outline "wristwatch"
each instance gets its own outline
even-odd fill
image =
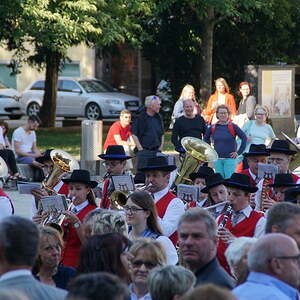
[[[73,226],[76,230],[78,228],[82,225],[81,224],[79,221],[75,223],[74,222]]]

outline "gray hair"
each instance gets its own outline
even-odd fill
[[[38,253],[39,241],[39,231],[37,226],[31,221],[25,218],[17,216],[10,216],[3,219],[0,223],[0,242],[4,256],[5,260],[9,265],[20,266],[33,266]]]
[[[145,107],[147,108],[153,103],[151,102],[157,101],[161,101],[159,97],[155,95],[149,95],[151,96],[147,96],[145,99]]]
[[[199,222],[204,222],[206,226],[208,234],[210,238],[215,239],[217,235],[217,226],[216,222],[212,216],[210,215],[208,211],[204,209],[199,207],[195,207],[195,208],[188,209],[181,217],[179,220],[178,225],[178,231],[183,222],[196,222],[201,221]]]
[[[290,237],[284,234],[278,233],[269,233],[260,238],[250,249],[248,253],[248,267],[250,271],[265,273],[270,273],[269,264],[270,260],[278,256],[284,256],[286,249],[290,246],[290,242],[295,243],[295,241]]]
[[[153,269],[148,276],[148,287],[152,300],[158,300],[162,299],[167,300],[172,300],[176,294],[177,295],[181,296],[193,287],[196,281],[195,275],[189,270],[181,266],[167,265],[169,266],[165,266]]]
[[[280,231],[281,232],[285,232],[289,226],[290,226],[293,221],[293,217],[298,216],[300,216],[300,208],[298,205],[291,203],[285,202],[281,202],[283,203],[278,203],[273,206],[268,212],[266,225],[265,229],[266,233],[271,233],[273,225],[276,225]]]
[[[91,235],[100,234],[104,234],[108,233],[117,232],[127,237],[128,235],[128,228],[125,217],[124,215],[117,211],[101,209],[95,209],[87,214],[87,215],[84,219],[84,223],[90,226],[91,231]]]
[[[257,238],[245,237],[240,237],[233,240],[233,241],[228,247],[225,252],[225,256],[230,268],[232,275],[237,275],[235,273],[234,266],[241,261],[241,260],[246,253],[246,252],[257,240]]]

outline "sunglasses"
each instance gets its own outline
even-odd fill
[[[140,268],[143,264],[147,269],[151,269],[157,266],[159,264],[152,262],[148,261],[136,260],[137,261],[132,261],[132,264],[134,268]]]

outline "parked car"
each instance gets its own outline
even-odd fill
[[[59,116],[68,118],[85,117],[92,120],[96,120],[104,118],[117,118],[123,109],[127,109],[133,112],[138,111],[140,104],[140,99],[135,96],[125,94],[119,92],[108,84],[97,79],[91,78],[81,78],[59,77],[58,82],[56,115]],[[23,112],[29,115],[38,113],[42,104],[43,100],[45,80],[38,80],[33,83],[22,93],[21,102]]]
[[[10,88],[6,86],[1,82],[0,83],[0,115],[3,116],[7,116],[11,119],[19,119],[21,118],[23,114],[19,101],[20,96],[16,89]]]

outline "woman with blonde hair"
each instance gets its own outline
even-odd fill
[[[211,95],[208,101],[206,109],[203,112],[204,117],[205,115],[205,119],[209,124],[213,124],[218,121],[216,117],[216,108],[220,105],[225,105],[230,108],[229,109],[231,113],[232,116],[236,115],[236,105],[234,97],[231,93],[230,95],[230,90],[228,85],[225,79],[220,77],[221,78],[216,79],[215,82],[216,89],[215,93]]]
[[[131,299],[151,299],[149,293],[147,283],[149,272],[153,269],[158,266],[162,266],[166,264],[166,256],[165,252],[160,243],[152,239],[141,238],[134,241],[133,245],[130,247],[129,252],[131,254],[130,273],[132,284],[129,285]]]
[[[193,86],[189,84],[186,84],[183,88],[180,95],[179,99],[176,102],[174,106],[173,112],[171,118],[170,130],[171,129],[172,129],[175,122],[175,120],[184,115],[183,102],[185,100],[193,100],[195,104],[194,111],[194,115],[202,113],[199,105],[196,100],[195,90]]]
[[[267,120],[269,115],[269,111],[267,107],[261,105],[257,105],[254,110],[254,114],[255,120],[248,120],[242,128],[247,137],[247,143],[244,152],[248,152],[251,144],[264,144],[267,146],[271,144],[271,143],[276,137],[271,125],[267,124]]]
[[[137,239],[142,237],[147,238],[151,238],[161,243],[167,255],[168,264],[172,264],[175,265],[178,261],[178,257],[177,252],[173,244],[169,238],[163,235],[162,230],[158,222],[156,207],[152,197],[148,192],[144,191],[135,191],[129,196],[125,206],[124,205],[124,210],[126,214],[126,219],[129,226],[129,232],[128,237],[133,241]]]
[[[32,271],[33,275],[41,282],[46,284],[55,286],[66,290],[68,283],[76,274],[76,272],[74,268],[67,267],[60,264],[61,258],[61,254],[63,246],[63,241],[60,233],[55,229],[49,226],[39,226],[40,238],[40,242],[39,247],[38,256]]]

